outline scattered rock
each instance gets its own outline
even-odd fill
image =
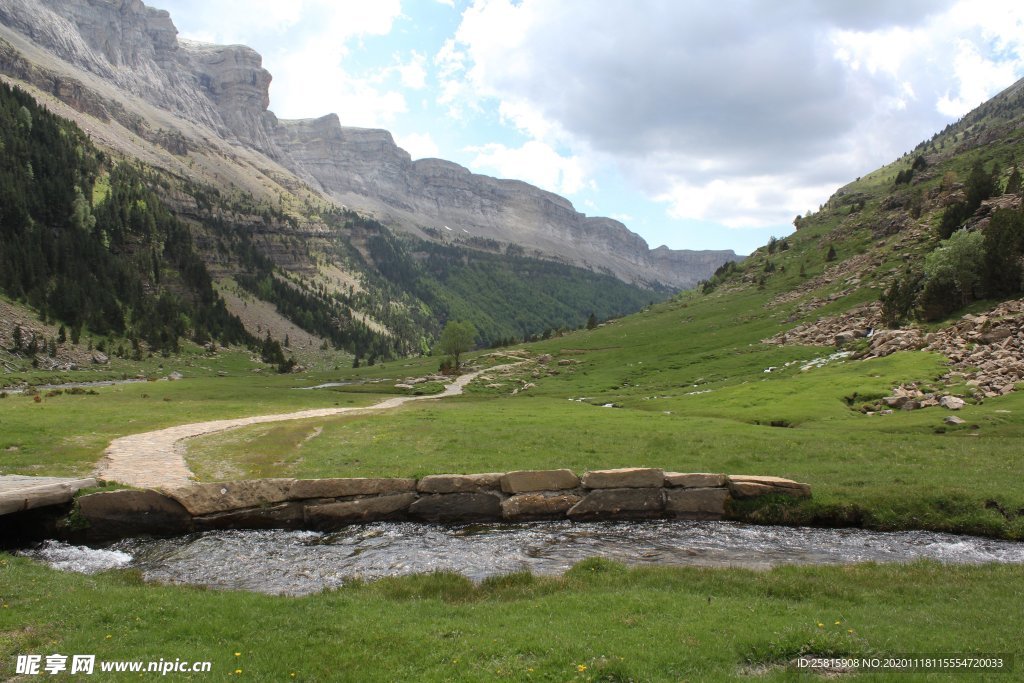
[[[851,329],[849,330],[845,330],[835,335],[834,342],[836,347],[841,347],[854,340],[866,336],[866,332],[864,330],[856,329]]]
[[[109,361],[109,357],[105,354],[98,351],[94,351],[91,359],[94,364],[107,364]]]
[[[176,371],[170,373],[167,377],[168,380],[173,381],[178,381],[184,378],[183,373]]]
[[[945,424],[952,425],[960,425],[965,423],[967,421],[957,416],[951,415],[945,417],[943,421]]]
[[[939,405],[950,410],[961,410],[965,405],[965,401],[958,397],[948,395],[940,398],[939,401]]]

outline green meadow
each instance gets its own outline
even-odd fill
[[[188,462],[200,480],[242,477],[398,476],[563,467],[577,470],[623,466],[784,476],[809,483],[815,495],[808,501],[772,500],[740,510],[755,521],[943,530],[1017,539],[1024,537],[1024,424],[1021,392],[968,405],[958,413],[964,425],[945,425],[943,408],[868,415],[861,410],[906,381],[943,391],[944,358],[919,351],[864,361],[832,357],[836,349],[768,345],[761,341],[792,325],[793,305],[774,302],[790,275],[764,290],[723,288],[708,295],[686,294],[630,317],[514,349],[477,353],[471,360],[478,368],[512,362],[511,351],[527,359],[509,370],[491,369],[462,396],[408,404],[396,410],[255,426],[196,439],[188,445]],[[790,666],[800,654],[1018,653],[1024,571],[1019,566],[867,565],[843,567],[785,567],[762,573],[735,569],[630,569],[599,560],[586,561],[561,578],[514,575],[475,584],[449,573],[354,584],[333,592],[298,599],[144,584],[130,571],[87,577],[56,572],[19,557],[0,555],[0,674],[7,674],[18,652],[94,653],[108,659],[184,658],[214,662],[213,680],[235,675],[253,680],[622,681],[788,680],[802,675]],[[5,473],[80,474],[90,471],[110,438],[182,422],[328,406],[360,406],[409,391],[393,385],[435,371],[440,359],[427,357],[361,368],[329,368],[278,376],[234,350],[141,369],[154,381],[100,388],[94,394],[12,395],[0,400],[0,466]],[[821,315],[878,295],[859,291],[812,314]],[[906,673],[867,673],[857,680],[909,680]],[[312,392],[297,389],[331,381],[348,384]],[[928,680],[962,680],[962,674],[935,673]],[[175,382],[156,379],[176,369],[185,377]]]
[[[212,673],[169,675],[167,680],[352,681],[701,681],[818,679],[793,668],[799,656],[880,657],[919,654],[1000,654],[1013,657],[1023,625],[1024,573],[1014,566],[945,566],[932,563],[830,567],[786,567],[764,572],[717,569],[631,569],[599,559],[584,561],[560,578],[514,574],[474,584],[457,574],[435,574],[350,584],[333,592],[298,598],[142,584],[134,573],[121,571],[91,576],[59,573],[22,558],[0,556],[0,678],[11,674],[16,653],[96,654],[97,661],[177,659],[212,662]],[[1015,680],[1014,674],[927,673],[926,680]],[[924,680],[924,675],[892,672],[858,675],[856,680]],[[108,675],[103,680],[139,680],[139,674]]]

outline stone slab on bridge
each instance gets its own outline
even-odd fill
[[[44,477],[17,475],[0,475],[0,515],[6,515],[42,507],[70,503],[77,492],[82,489],[97,486],[96,478],[78,478]]]

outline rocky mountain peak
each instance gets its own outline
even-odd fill
[[[270,73],[263,68],[261,55],[249,47],[213,45],[181,39],[169,14],[134,0],[0,0],[0,36],[25,39],[61,62],[60,68],[83,71],[117,88],[121,106],[144,122],[148,117],[131,98],[136,97],[189,123],[172,132],[188,141],[179,149],[204,149],[206,137],[195,125],[207,128],[218,137],[238,143],[276,162],[327,196],[351,208],[370,212],[383,222],[422,236],[458,240],[477,238],[520,246],[536,255],[611,273],[627,282],[685,288],[710,275],[721,262],[737,256],[731,252],[675,252],[665,249],[651,251],[645,241],[616,220],[584,216],[566,199],[523,182],[487,177],[438,158],[413,161],[386,130],[346,127],[335,114],[295,121],[279,120],[269,109]],[[88,99],[76,91],[76,101]]]

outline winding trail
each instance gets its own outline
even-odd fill
[[[392,409],[412,401],[437,399],[461,394],[466,386],[479,375],[510,367],[506,365],[489,368],[460,376],[440,393],[431,395],[394,397],[366,407],[337,407],[192,423],[117,438],[111,442],[97,466],[94,476],[99,479],[118,482],[141,488],[169,487],[190,484],[194,476],[185,461],[183,440],[255,424],[330,416],[347,413],[361,413]]]

